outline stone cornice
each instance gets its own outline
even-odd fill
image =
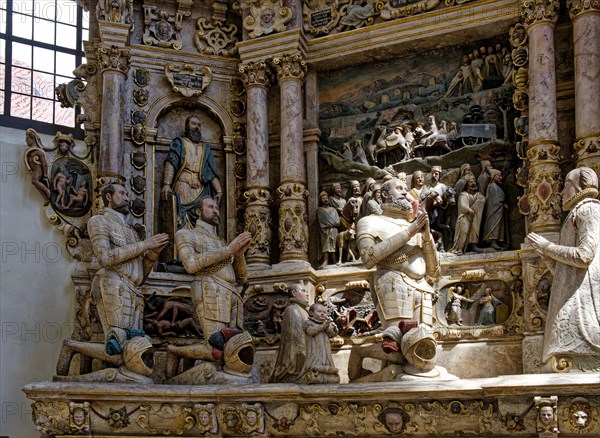
[[[482,39],[508,32],[511,27],[521,19],[521,13],[519,3],[512,0],[495,1],[488,0],[459,7],[446,8],[324,37],[308,40],[307,63],[321,70],[332,68],[336,69],[379,59],[389,59],[391,52],[397,57],[418,51],[431,50],[443,44],[451,44],[468,40]]]

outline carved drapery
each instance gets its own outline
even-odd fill
[[[559,2],[555,0],[527,0],[521,2],[521,10],[529,41],[528,49],[529,55],[529,101],[527,158],[529,162],[529,174],[527,190],[527,203],[529,208],[528,223],[530,231],[542,233],[557,233],[560,228],[560,214],[559,189],[558,185],[560,174],[558,162],[560,149],[558,141],[554,40],[554,31],[558,16]]]
[[[267,91],[272,79],[271,69],[265,61],[255,62],[251,62],[240,66],[239,70],[247,92],[247,175],[246,180],[248,191],[243,195],[246,201],[245,222],[245,229],[253,234],[253,239],[246,257],[248,263],[256,263],[271,264],[271,217],[270,212],[271,192],[269,188],[269,155],[267,101]]]
[[[566,3],[569,7],[569,14],[573,22],[574,60],[575,85],[576,129],[576,140],[574,146],[578,165],[593,168],[600,176],[600,0],[571,0]]]
[[[300,54],[286,55],[273,59],[281,92],[281,153],[280,172],[281,184],[277,191],[279,196],[279,232],[281,256],[280,261],[295,260],[308,261],[308,232],[306,199],[307,195],[306,186],[304,146],[303,137],[303,104],[302,85],[307,68],[304,59]]]
[[[123,178],[124,171],[123,148],[124,138],[123,140],[125,97],[124,85],[129,70],[131,54],[129,50],[112,46],[110,47],[100,47],[97,51],[98,64],[102,74],[102,119],[100,143],[102,147],[99,151],[99,176],[117,176]]]

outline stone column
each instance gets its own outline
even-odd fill
[[[558,18],[559,0],[526,0],[521,3],[522,13],[527,30],[529,42],[529,142],[527,148],[527,157],[529,161],[529,174],[528,197],[529,208],[528,223],[529,231],[544,234],[553,240],[557,238],[560,227],[561,214],[558,183],[560,174],[558,162],[560,150],[558,139],[554,40],[554,29]]]
[[[125,83],[130,63],[130,53],[128,49],[119,48],[115,46],[109,47],[100,47],[97,53],[98,61],[102,74],[102,109],[99,157],[99,177],[109,177],[124,178],[124,160],[126,155],[124,151],[124,116],[123,111],[125,107]]]
[[[308,242],[309,236],[308,229],[306,200],[308,193],[306,189],[305,163],[303,133],[303,96],[302,83],[307,70],[305,62],[300,54],[279,57],[272,60],[275,66],[280,87],[281,101],[280,185],[277,190],[280,204],[279,213],[280,261],[308,261]]]
[[[571,0],[567,2],[573,23],[575,86],[576,129],[576,141],[574,146],[577,156],[578,166],[586,166],[594,169],[600,177],[600,1]]]
[[[245,230],[252,232],[253,238],[250,248],[246,254],[247,264],[271,265],[271,242],[272,238],[270,206],[271,200],[271,190],[269,186],[269,155],[267,97],[267,91],[272,79],[271,68],[265,61],[248,63],[239,67],[247,94],[247,172],[246,183],[247,191],[243,194],[246,200],[245,221]]]

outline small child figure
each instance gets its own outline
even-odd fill
[[[309,317],[304,323],[304,331],[306,335],[306,359],[301,379],[301,383],[315,384],[326,383],[340,383],[339,370],[334,366],[329,338],[332,338],[338,334],[338,330],[336,325],[332,320],[328,318],[328,312],[325,306],[320,303],[314,303],[309,309]]]

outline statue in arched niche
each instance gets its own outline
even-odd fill
[[[160,197],[163,204],[161,208],[161,228],[170,234],[174,234],[177,230],[186,228],[190,229],[196,226],[196,210],[199,200],[203,197],[209,196],[213,198],[219,203],[222,197],[223,191],[219,178],[220,173],[217,164],[211,145],[207,141],[215,134],[207,118],[199,113],[193,113],[185,118],[183,135],[175,137],[171,143],[164,165],[161,184]],[[182,112],[176,111],[173,115],[169,114],[161,124],[168,125],[179,122],[186,115]],[[175,257],[171,254],[166,254],[167,259]]]

